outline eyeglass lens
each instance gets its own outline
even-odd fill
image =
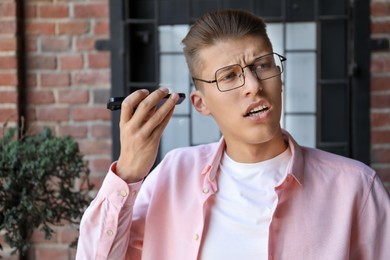
[[[283,71],[282,63],[280,57],[276,54],[271,54],[264,56],[257,59],[251,64],[246,66],[254,73],[259,80],[264,80],[280,75]],[[222,91],[226,91],[241,87],[245,84],[244,68],[237,64],[219,69],[215,74],[217,84],[218,88]]]

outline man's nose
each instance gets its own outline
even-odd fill
[[[256,94],[263,89],[262,81],[259,79],[256,73],[252,68],[248,67],[247,66],[244,70],[245,83],[244,88],[248,90],[246,91]]]

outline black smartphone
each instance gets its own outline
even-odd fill
[[[121,105],[125,97],[110,97],[108,102],[107,105],[107,109],[111,110],[112,111],[119,110],[121,109]],[[185,98],[186,97],[184,93],[178,93],[179,97],[178,102],[177,100],[176,105],[181,104]],[[157,107],[160,107],[170,96],[170,94],[167,94],[157,105]]]

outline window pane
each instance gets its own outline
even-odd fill
[[[189,29],[187,25],[176,25],[172,26],[159,26],[159,34],[160,48],[160,52],[177,52],[182,53],[182,49],[181,42],[187,33]]]
[[[273,46],[273,51],[278,53],[282,55],[284,54],[284,49],[283,24],[279,23],[268,23],[267,26],[267,32],[271,42]]]
[[[189,96],[189,78],[187,66],[185,59],[183,55],[160,55],[160,86],[169,88],[173,92],[182,92],[186,94],[187,98],[182,105],[175,107],[175,113],[182,114],[189,114],[189,106],[184,104],[188,102]]]
[[[311,147],[316,147],[316,135],[315,137],[316,129],[316,117],[313,115],[288,115],[285,117],[286,123],[286,129],[294,138],[300,145]]]
[[[286,63],[286,72],[285,76],[286,81],[284,90],[285,98],[285,106],[286,112],[310,112],[314,113],[316,109],[316,57],[315,53],[289,53]]]
[[[288,23],[286,26],[286,31],[287,35],[286,40],[286,45],[287,49],[298,50],[302,50],[306,49],[315,50],[316,48],[316,24],[313,22],[308,22],[306,23]]]

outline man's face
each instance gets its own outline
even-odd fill
[[[192,94],[191,99],[196,109],[200,112],[206,115],[212,115],[216,121],[230,149],[241,149],[242,145],[251,146],[272,142],[278,132],[280,133],[281,100],[282,84],[280,76],[261,81],[259,81],[249,68],[244,68],[245,79],[245,83],[242,87],[226,92],[220,92],[215,83],[209,84],[198,81],[200,88]],[[261,37],[248,36],[244,38],[219,42],[200,51],[201,68],[196,76],[202,79],[211,80],[215,80],[215,72],[219,69],[228,65],[239,64],[243,67],[252,63],[257,58],[273,52]]]

